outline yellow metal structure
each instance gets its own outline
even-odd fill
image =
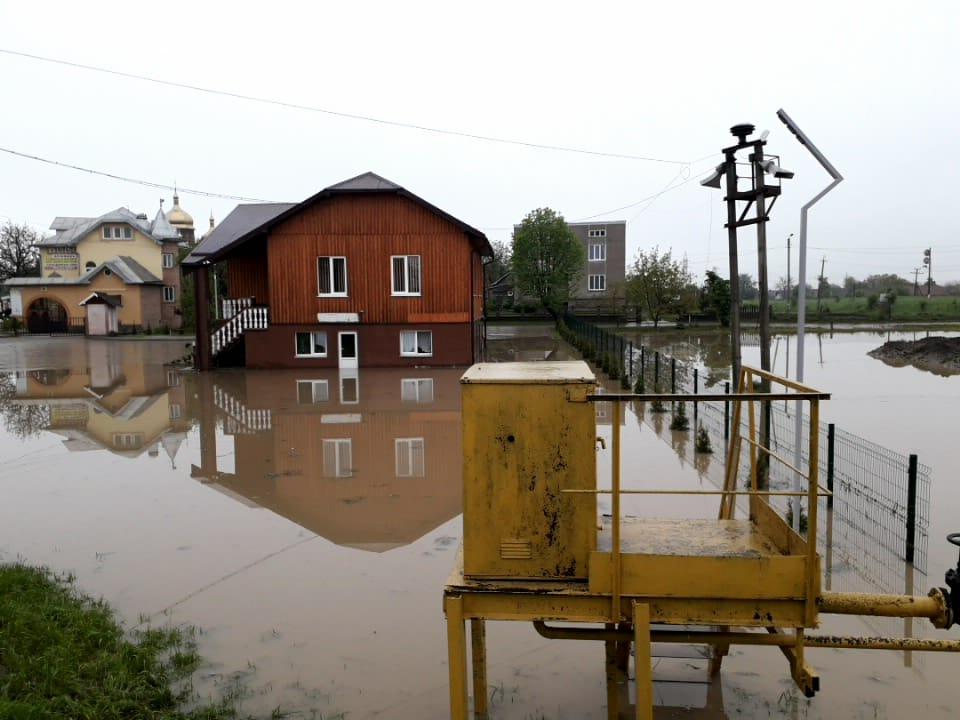
[[[531,621],[545,637],[603,640],[625,670],[625,647],[635,642],[636,718],[648,720],[654,717],[650,641],[703,643],[713,646],[712,672],[717,672],[730,644],[775,645],[786,655],[794,681],[810,697],[819,689],[819,678],[804,662],[805,646],[960,651],[960,641],[915,641],[906,639],[817,637],[805,633],[817,625],[820,611],[930,618],[938,628],[952,624],[947,598],[937,589],[926,598],[821,593],[817,499],[830,493],[818,485],[819,403],[829,395],[758,370],[744,367],[736,394],[715,396],[658,394],[588,394],[596,382],[584,362],[476,365],[463,376],[464,444],[464,542],[444,593],[444,609],[447,617],[452,719],[467,720],[469,704],[465,620],[471,620],[474,716],[486,716],[485,620]],[[734,403],[725,486],[719,491],[621,489],[621,403],[638,401]],[[809,469],[806,473],[759,444],[755,405],[776,400],[802,401],[808,404]],[[719,495],[720,507],[717,520],[622,519],[619,498],[627,494]],[[595,424],[592,401],[612,401],[611,490],[598,490],[595,463]],[[798,493],[761,489],[758,468],[761,454],[794,470],[807,481],[807,489]],[[770,502],[770,498],[790,496],[796,509],[803,499],[808,523],[804,537],[796,533]],[[610,492],[612,515],[597,524],[596,496]],[[750,461],[747,487],[738,475],[744,445]],[[598,624],[599,628],[552,628],[549,621]],[[742,405],[747,404],[749,434],[741,435]],[[784,391],[754,393],[755,380]],[[730,633],[728,626],[760,630]],[[653,626],[687,626],[686,630],[668,630]],[[747,516],[737,519],[737,510],[745,505]]]
[[[587,363],[486,363],[473,366],[462,378],[464,459],[464,575],[470,578],[507,578],[586,579],[588,558],[596,543],[596,497],[577,498],[563,493],[565,489],[594,489],[596,472],[595,445],[596,432],[594,408],[585,398],[596,389],[596,380]]]

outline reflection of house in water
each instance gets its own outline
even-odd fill
[[[195,377],[200,393],[213,403],[227,433],[233,437],[236,471],[229,473],[217,470],[212,415],[201,419],[201,465],[193,474],[243,501],[266,507],[339,545],[381,552],[411,543],[461,512],[461,442],[459,369],[368,369],[355,371],[318,370],[220,373]]]
[[[86,344],[85,366],[68,369],[44,369],[18,372],[12,402],[48,408],[43,429],[62,436],[64,445],[69,451],[108,450],[119,455],[136,458],[145,452],[157,456],[162,445],[172,464],[190,425],[184,416],[184,393],[179,372],[161,365],[138,362],[122,362],[120,350],[115,343],[104,342]]]

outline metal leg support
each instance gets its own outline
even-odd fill
[[[487,719],[488,712],[486,644],[485,621],[481,618],[471,618],[472,663],[474,704],[474,717],[478,720]]]
[[[633,602],[634,643],[636,695],[636,720],[653,720],[652,652],[651,647],[649,605]]]
[[[461,596],[446,596],[444,603],[447,625],[449,680],[450,692],[450,714],[451,720],[468,720],[467,669],[465,624],[463,614],[463,601]]]

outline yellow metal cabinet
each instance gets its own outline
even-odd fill
[[[587,579],[589,553],[596,548],[596,496],[592,494],[562,494],[562,489],[592,489],[596,487],[596,425],[593,405],[583,399],[596,388],[596,379],[586,362],[483,363],[472,366],[461,379],[464,441],[464,576],[478,578]]]

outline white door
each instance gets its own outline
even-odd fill
[[[358,338],[356,332],[339,332],[339,368],[358,368]]]
[[[87,334],[96,336],[107,335],[109,331],[107,317],[107,306],[103,304],[91,304],[86,305],[87,315]]]

